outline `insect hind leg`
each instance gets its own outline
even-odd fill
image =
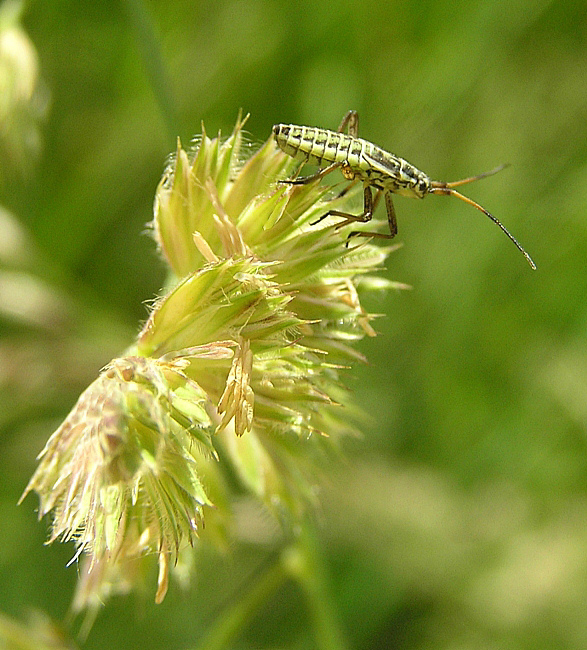
[[[319,180],[336,169],[341,167],[342,163],[338,162],[335,162],[320,170],[314,174],[308,176],[291,179],[278,180],[278,183],[282,184],[297,185],[304,185]]]
[[[397,233],[397,223],[394,206],[393,205],[391,192],[387,191],[385,193],[385,199],[388,219],[388,223],[390,232],[386,233],[359,231],[352,231],[348,236],[346,245],[348,246],[349,241],[353,236],[363,237],[389,239],[393,239]],[[382,193],[380,189],[374,202],[372,211],[373,213]]]
[[[357,215],[337,210],[330,210],[315,221],[309,225],[316,225],[328,217],[333,216],[341,217],[345,220],[335,226],[338,229],[347,225],[350,223],[357,222],[365,223],[371,220],[375,207],[379,198],[379,192],[376,198],[375,202],[373,202],[372,192],[369,185],[365,185],[364,190],[364,209],[362,213]]]
[[[374,212],[380,199],[382,194],[381,189],[377,193],[375,199],[373,199],[372,192],[370,185],[365,184],[364,189],[364,208],[362,213],[357,215],[337,210],[331,210],[309,225],[315,225],[327,218],[331,216],[342,217],[343,221],[335,225],[335,229],[338,230],[352,223],[366,223],[371,221]],[[386,204],[388,204],[388,215],[390,227],[390,234],[359,231],[352,231],[347,238],[347,246],[350,239],[355,236],[384,238],[389,239],[393,238],[398,230],[395,224],[395,215],[392,205],[391,210],[391,217],[389,211],[389,201],[386,196]]]
[[[352,137],[358,137],[358,112],[354,110],[349,110],[342,120],[337,130],[338,132],[342,133],[348,126],[348,134]]]

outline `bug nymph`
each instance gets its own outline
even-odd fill
[[[273,126],[273,132],[277,145],[287,154],[305,163],[315,164],[321,168],[318,172],[309,176],[282,181],[291,184],[306,184],[320,179],[336,169],[340,169],[344,177],[353,183],[363,182],[364,204],[363,213],[356,215],[332,209],[311,225],[315,225],[330,216],[338,216],[344,220],[335,226],[339,228],[350,224],[369,222],[382,195],[385,199],[390,234],[376,232],[352,231],[348,236],[374,237],[392,239],[397,233],[397,222],[391,194],[398,194],[415,198],[423,198],[428,194],[435,194],[455,196],[482,212],[500,228],[523,254],[532,268],[537,268],[527,252],[499,220],[479,204],[460,193],[454,188],[495,174],[507,165],[502,165],[488,172],[453,182],[433,181],[424,173],[407,161],[382,149],[374,144],[358,137],[358,113],[351,110],[344,117],[337,131],[332,131],[315,127],[280,124]],[[374,198],[372,188],[377,191]]]

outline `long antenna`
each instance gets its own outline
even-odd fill
[[[470,177],[456,181],[446,183],[434,181],[432,182],[433,186],[445,187],[452,188],[475,181],[491,176],[508,167],[509,167],[509,163],[505,163],[489,171]]]
[[[492,220],[507,236],[523,254],[533,270],[536,270],[536,265],[530,256],[516,239],[499,220],[488,211],[476,202],[465,196],[453,188],[465,184],[481,179],[494,174],[508,165],[502,165],[492,170],[472,177],[457,181],[445,183],[447,182],[432,181],[429,192],[444,195],[455,196],[460,199],[476,208]]]

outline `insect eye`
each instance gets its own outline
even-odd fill
[[[423,180],[421,180],[419,184],[419,188],[420,192],[425,193],[427,189],[427,186],[425,181]]]

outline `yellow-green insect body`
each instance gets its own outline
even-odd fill
[[[287,154],[304,162],[317,165],[322,169],[314,175],[281,182],[293,184],[303,184],[318,180],[335,169],[340,169],[346,179],[354,182],[359,181],[363,182],[364,198],[364,208],[362,214],[356,215],[332,209],[315,223],[330,216],[337,216],[345,219],[336,227],[340,227],[357,222],[364,223],[370,221],[380,198],[384,195],[390,234],[376,232],[352,231],[349,236],[392,238],[397,234],[397,222],[391,194],[397,194],[422,199],[428,194],[437,194],[455,196],[479,210],[495,222],[523,254],[532,268],[537,268],[530,256],[499,220],[477,203],[457,191],[455,187],[492,175],[503,169],[504,165],[488,172],[453,182],[432,181],[426,174],[404,159],[388,152],[374,144],[358,137],[358,113],[350,110],[343,119],[337,131],[290,124],[278,124],[272,128],[277,145]],[[377,192],[374,199],[371,188],[375,188]],[[348,126],[348,134],[343,132]]]
[[[408,196],[423,198],[430,190],[430,178],[404,159],[387,152],[371,142],[339,132],[313,127],[280,124],[273,127],[276,142],[283,151],[293,157],[323,167],[336,163],[340,164],[346,178],[359,179],[378,189]]]

